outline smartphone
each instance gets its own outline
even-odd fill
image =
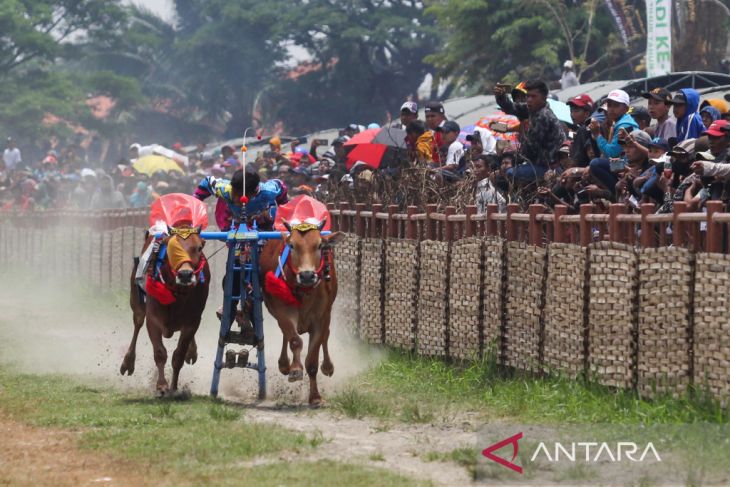
[[[609,158],[610,170],[612,172],[620,172],[624,170],[626,165],[626,161],[624,159],[620,158],[611,158],[610,160]]]
[[[496,83],[496,86],[504,89],[506,93],[510,93],[512,90],[512,85],[503,83]]]
[[[320,146],[328,146],[329,144],[329,143],[328,139],[315,139],[314,142],[315,142]]]

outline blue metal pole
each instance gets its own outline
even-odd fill
[[[257,243],[252,245],[251,257],[252,269],[251,273],[253,306],[252,314],[255,335],[257,339],[257,362],[259,393],[258,397],[260,401],[266,399],[266,371],[264,345],[264,333],[262,303],[262,297],[259,272],[259,261],[260,245]]]
[[[225,347],[225,338],[228,334],[232,323],[231,310],[231,305],[233,290],[233,278],[236,265],[236,243],[228,243],[228,258],[226,268],[226,276],[224,290],[224,301],[218,342],[210,393],[213,397],[217,397],[220,375],[222,367],[223,355]]]

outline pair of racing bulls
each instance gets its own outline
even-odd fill
[[[309,404],[316,407],[322,403],[316,380],[319,363],[320,347],[323,352],[322,373],[330,377],[335,370],[328,352],[331,311],[337,292],[337,276],[332,262],[328,262],[330,279],[323,279],[322,270],[325,259],[331,259],[333,254],[322,250],[331,247],[345,235],[338,232],[321,236],[324,221],[317,225],[285,225],[289,232],[282,232],[282,240],[271,240],[264,247],[260,256],[260,276],[266,276],[269,271],[276,271],[284,245],[290,246],[289,265],[282,267],[283,279],[297,303],[281,298],[275,293],[268,292],[262,278],[265,306],[276,320],[283,334],[283,343],[278,365],[281,373],[289,376],[289,382],[303,380],[301,356],[303,342],[300,335],[309,333],[309,343],[304,365],[310,380]],[[130,303],[133,313],[134,330],[132,340],[120,369],[121,375],[134,373],[136,343],[139,332],[146,319],[148,332],[154,351],[154,358],[158,371],[156,390],[161,394],[177,390],[179,374],[184,362],[193,363],[197,360],[197,349],[194,339],[207,299],[210,280],[210,271],[203,253],[204,242],[199,236],[200,228],[192,228],[189,224],[172,229],[162,242],[170,249],[159,271],[167,287],[174,297],[173,303],[164,304],[150,293],[143,304],[135,282],[136,265],[132,273]],[[161,337],[170,338],[176,330],[180,332],[178,344],[172,356],[172,378],[170,385],[165,378],[167,352]],[[149,234],[142,250],[153,244],[154,236]],[[294,356],[289,360],[287,345]]]

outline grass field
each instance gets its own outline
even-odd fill
[[[333,398],[334,407],[350,417],[374,416],[385,420],[394,419],[409,422],[431,422],[456,417],[465,412],[473,413],[477,422],[488,422],[495,419],[545,424],[574,423],[693,423],[697,422],[730,423],[730,409],[721,407],[719,403],[701,394],[677,399],[666,397],[650,401],[639,398],[635,392],[615,390],[584,381],[561,378],[537,378],[506,372],[498,367],[488,358],[465,365],[450,365],[439,359],[424,358],[410,353],[390,351],[386,359],[360,376]]]
[[[205,397],[194,397],[184,400],[152,398],[148,392],[133,394],[82,385],[61,376],[20,374],[3,367],[0,371],[0,411],[13,419],[37,426],[67,429],[80,433],[79,448],[107,453],[138,463],[160,477],[160,485],[240,485],[243,478],[255,485],[343,485],[360,486],[383,485],[426,485],[378,468],[330,461],[301,462],[296,460],[303,454],[316,449],[323,440],[321,435],[305,435],[276,426],[246,421],[245,409]],[[261,465],[247,465],[255,458],[263,461]]]

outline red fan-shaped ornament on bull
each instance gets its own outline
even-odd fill
[[[150,226],[154,226],[159,221],[164,221],[168,226],[172,227],[183,224],[189,224],[193,227],[201,226],[204,230],[208,223],[208,215],[206,206],[203,202],[192,196],[180,193],[172,193],[160,197],[151,204],[149,218]]]
[[[294,198],[284,205],[278,207],[274,226],[276,230],[283,231],[287,231],[283,223],[284,218],[292,226],[297,224],[304,223],[318,224],[326,219],[325,225],[323,230],[330,230],[331,226],[331,218],[326,205],[315,199],[306,195],[301,195]]]

